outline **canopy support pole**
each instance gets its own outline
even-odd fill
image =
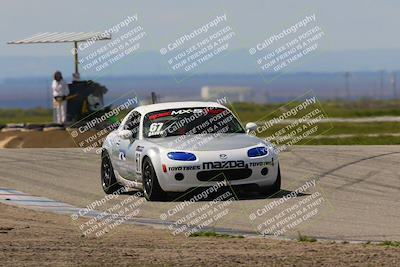
[[[78,56],[78,42],[75,41],[74,44],[74,60],[75,74],[77,74],[78,76],[79,72],[78,67],[79,63]]]

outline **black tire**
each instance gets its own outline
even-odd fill
[[[151,201],[160,201],[165,200],[166,196],[166,192],[162,190],[162,189],[159,184],[158,179],[151,161],[150,159],[146,157],[143,161],[142,169],[143,187],[143,192],[146,199],[146,200]]]
[[[101,174],[101,184],[103,189],[106,194],[111,194],[121,188],[121,186],[117,181],[114,172],[112,164],[108,153],[106,151],[102,153]]]
[[[277,178],[274,184],[270,186],[260,187],[259,192],[262,195],[267,195],[276,193],[280,191],[281,189],[281,176],[280,167],[278,164],[278,171]]]

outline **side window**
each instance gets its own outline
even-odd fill
[[[137,138],[139,133],[140,120],[141,116],[140,113],[136,112],[133,112],[131,116],[128,120],[124,126],[124,129],[133,131],[132,132],[132,136],[133,138]]]

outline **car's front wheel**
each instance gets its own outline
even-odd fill
[[[101,181],[102,187],[105,193],[107,194],[111,194],[113,193],[121,187],[117,181],[115,175],[109,154],[105,151],[102,155],[101,172]]]
[[[166,192],[162,190],[162,189],[159,184],[158,179],[151,161],[148,157],[143,160],[142,174],[143,182],[143,190],[145,198],[149,201],[160,201],[165,199],[166,197]]]

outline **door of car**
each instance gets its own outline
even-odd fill
[[[127,139],[121,139],[119,146],[119,153],[118,157],[120,168],[120,175],[124,178],[130,180],[136,180],[136,161],[135,156],[136,148],[138,144],[139,130],[141,114],[135,111],[131,115],[129,119],[125,123],[125,125],[121,128],[125,130],[130,130],[132,134],[131,138]]]

